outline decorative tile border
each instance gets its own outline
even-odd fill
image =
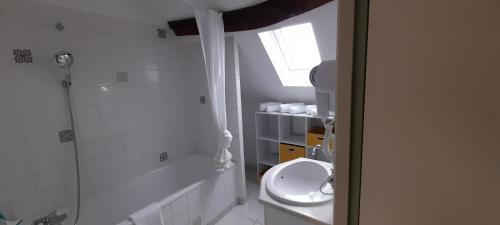
[[[33,59],[31,50],[29,49],[13,49],[12,53],[13,53],[15,63],[33,63]]]

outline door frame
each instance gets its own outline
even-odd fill
[[[334,212],[334,225],[358,225],[360,212],[363,139],[365,88],[368,30],[369,0],[338,0],[337,14],[338,20],[337,56],[338,74],[337,91],[338,89],[336,124],[337,148],[335,165],[336,173],[336,178]]]

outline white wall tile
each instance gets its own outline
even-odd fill
[[[137,177],[145,173],[144,164],[144,162],[141,153],[141,157],[132,158],[127,155],[127,159],[126,163],[130,178],[132,179]],[[136,150],[135,148],[135,152],[138,152],[137,148]]]
[[[59,11],[59,22],[60,22],[65,25],[65,30],[70,31],[79,30],[84,31],[84,12],[76,10],[65,8],[61,8]]]
[[[76,129],[76,134],[81,141],[89,141],[97,139],[103,136],[103,131],[101,128],[101,124],[99,123],[89,123],[91,124],[79,125]],[[104,129],[104,125],[107,123],[103,123],[103,127]]]
[[[60,164],[61,155],[59,149],[55,148],[49,149],[41,149],[36,152],[30,153],[28,158],[29,158],[35,176],[42,174],[59,174],[61,169]]]
[[[81,151],[82,158],[83,157],[87,158],[99,156],[103,156],[104,155],[106,150],[106,146],[105,139],[103,138],[98,138],[98,139],[81,142],[79,144]]]
[[[74,195],[75,174],[72,143],[58,143],[58,131],[70,128],[63,88],[60,83],[64,75],[62,70],[53,64],[53,53],[64,48],[70,51],[76,59],[72,69],[73,82],[71,92],[77,125],[76,132],[81,156],[83,193],[85,197],[92,196],[164,165],[158,159],[159,152],[168,151],[171,161],[195,151],[195,141],[191,140],[193,126],[191,122],[193,105],[198,104],[197,98],[193,98],[193,90],[186,69],[195,61],[200,61],[200,57],[190,59],[187,55],[185,46],[178,40],[156,40],[156,28],[152,26],[58,7],[37,1],[15,0],[1,0],[0,11],[0,178],[10,184],[4,188],[0,183],[0,210],[11,216],[27,217],[69,204]],[[35,64],[13,64],[12,48],[26,48],[32,50]],[[129,83],[117,83],[116,72],[128,72]],[[190,212],[186,206],[175,217],[176,221],[184,222]],[[62,35],[52,27],[59,21],[67,28]],[[198,214],[198,210],[195,206],[191,212]],[[15,186],[29,187],[16,190]],[[205,141],[209,142],[210,137],[205,137]]]
[[[116,157],[110,162],[108,162],[108,180],[111,186],[119,185],[120,184],[128,180],[130,176],[130,174],[128,170],[127,161],[123,154],[124,153],[119,153],[121,157]]]
[[[89,159],[85,161],[85,168],[84,172],[88,175],[87,179],[88,185],[86,191],[89,193],[96,192],[101,190],[105,187],[108,186],[108,182],[109,182],[108,178],[106,158],[104,157],[96,157],[92,158],[89,158]],[[86,188],[81,188],[84,189]]]
[[[96,88],[91,86],[76,86],[72,88],[72,96],[76,107],[82,107],[96,105],[97,103],[97,99]]]
[[[99,122],[100,120],[100,116],[97,105],[90,105],[92,106],[80,107],[76,108],[76,116],[77,124],[82,125],[86,125],[84,124]]]
[[[139,149],[141,148],[143,143],[143,139],[139,130],[140,129],[138,129],[140,125],[139,118],[134,118],[138,121],[135,122],[137,123],[134,131],[127,131],[127,132],[123,134],[124,142],[124,147],[127,148]]]
[[[119,112],[118,103],[114,102],[106,102],[108,103],[99,105],[100,118],[104,121],[107,120],[112,119],[116,119],[119,117],[117,116]]]
[[[0,161],[7,160],[8,160],[12,158],[18,158],[27,157],[28,152],[27,149],[27,143],[23,141],[25,137],[23,133],[17,132],[9,133],[5,132],[5,133],[0,135],[0,143],[2,144],[2,148],[0,150]]]
[[[49,171],[51,172],[41,174],[36,177],[36,186],[42,208],[47,211],[56,209],[56,207],[63,205],[66,201],[66,196],[67,194],[65,190],[64,181],[62,175],[59,171]]]
[[[8,191],[11,201],[15,216],[32,215],[42,211],[40,201],[36,190],[34,181],[31,179],[22,179],[8,183]]]
[[[97,100],[100,107],[106,106],[106,105],[116,101],[115,93],[116,91],[114,86],[111,85],[101,84],[97,90]]]
[[[129,102],[119,102],[118,105],[118,115],[122,118],[124,118],[134,116],[136,115],[135,105]]]
[[[119,134],[115,135],[109,136],[104,139],[105,146],[105,150],[106,154],[110,154],[114,153],[118,151],[122,151],[124,150],[124,146],[123,135]]]
[[[2,3],[2,9],[0,9],[1,10],[2,18],[9,26],[26,27],[30,27],[31,23],[29,13],[29,6],[25,1],[11,0],[3,0]]]
[[[0,83],[0,102],[3,106],[0,110],[0,111],[4,115],[2,115],[3,119],[7,119],[3,116],[8,116],[5,114],[13,114],[19,112],[20,104],[22,104],[21,102],[17,101],[17,98],[13,98],[14,88],[14,86],[10,85],[10,86],[7,84],[11,83],[3,77],[2,79],[7,81],[3,82],[5,83]],[[7,72],[3,72],[3,74],[8,73],[8,70]]]
[[[54,7],[54,6],[41,3],[33,3],[29,5],[29,10],[31,17],[30,17],[33,23],[33,25],[38,26],[42,26],[48,28],[53,28],[56,23],[60,22],[59,7]]]
[[[3,160],[0,166],[2,170],[3,176],[6,182],[8,183],[13,182],[20,179],[27,179],[32,178],[33,174],[33,170],[30,164],[30,162],[28,156],[29,155],[25,155],[21,157],[13,157],[6,160]]]
[[[54,148],[57,146],[58,140],[58,135],[56,131],[51,129],[42,129],[44,130],[39,130],[31,132],[26,132],[25,135],[28,151],[31,154],[35,154],[39,152],[41,152],[47,149]]]
[[[23,112],[25,113],[20,113],[19,116],[21,117],[22,123],[21,127],[22,127],[24,132],[37,132],[44,131],[48,129],[52,128],[51,117],[50,111],[46,110],[32,110],[34,111]]]
[[[122,127],[121,120],[117,118],[112,118],[102,122],[102,135],[105,137],[107,137],[119,134],[122,132]]]

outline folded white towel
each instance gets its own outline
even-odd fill
[[[280,112],[285,113],[289,113],[290,111],[290,107],[293,106],[305,106],[305,104],[303,103],[291,103],[287,104],[281,104],[280,107]]]
[[[317,116],[318,115],[317,110],[317,108],[313,109],[312,108],[310,115],[313,116]]]
[[[312,109],[310,114],[308,113],[309,115],[314,116],[318,116],[317,109],[315,108],[313,109]],[[329,117],[331,117],[335,118],[335,113],[333,112],[329,112]]]
[[[295,105],[290,107],[290,112],[288,113],[295,114],[302,114],[306,112],[306,106],[301,106]]]
[[[306,114],[311,115],[312,115],[314,109],[315,111],[315,108],[317,112],[317,106],[315,105],[307,105],[306,108]]]
[[[133,221],[135,225],[164,225],[164,222],[162,217],[161,208],[159,204],[158,203],[154,203],[130,215],[129,218]]]
[[[267,105],[266,108],[266,110],[264,111],[269,112],[279,112],[280,108],[280,104],[271,104],[273,105]]]
[[[128,220],[124,220],[122,221],[116,225],[134,225],[133,222],[132,222]]]
[[[279,105],[282,103],[280,102],[267,102],[259,104],[259,111],[267,111],[267,106],[275,105]]]

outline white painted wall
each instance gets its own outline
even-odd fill
[[[293,102],[304,102],[314,104],[314,89],[311,87],[283,87],[261,42],[258,36],[259,32],[275,29],[285,26],[308,22],[312,22],[316,37],[322,60],[336,59],[337,17],[337,2],[334,1],[304,14],[292,18],[272,26],[256,30],[247,31],[234,33],[235,39],[240,47],[241,83],[243,110],[243,119],[245,143],[245,158],[247,164],[256,164],[255,143],[255,130],[254,113],[258,108],[258,104],[262,102],[272,101]]]
[[[192,141],[192,117],[191,104],[197,104],[180,96],[188,96],[191,91],[186,69],[193,59],[187,58],[186,49],[177,38],[156,39],[156,26],[118,19],[21,0],[0,0],[0,210],[10,218],[23,218],[36,215],[65,206],[74,195],[74,168],[71,144],[59,144],[57,131],[69,128],[62,86],[62,71],[53,64],[52,56],[55,52],[64,48],[73,53],[75,60],[72,70],[74,80],[72,88],[75,106],[82,170],[82,189],[84,197],[95,194],[153,170],[179,158],[195,152],[195,145]],[[14,64],[12,48],[32,49],[34,64]],[[115,72],[128,72],[129,83],[116,82]],[[53,27],[58,20],[67,27],[61,36]],[[165,162],[159,162],[159,152],[168,151],[170,159]]]
[[[360,221],[360,225],[439,225],[498,224],[500,208],[500,155],[499,146],[500,108],[499,99],[500,69],[498,65],[500,45],[500,16],[498,12],[500,2],[491,0],[477,2],[444,0],[440,1],[415,1],[383,0],[370,2],[369,23],[363,163]]]

